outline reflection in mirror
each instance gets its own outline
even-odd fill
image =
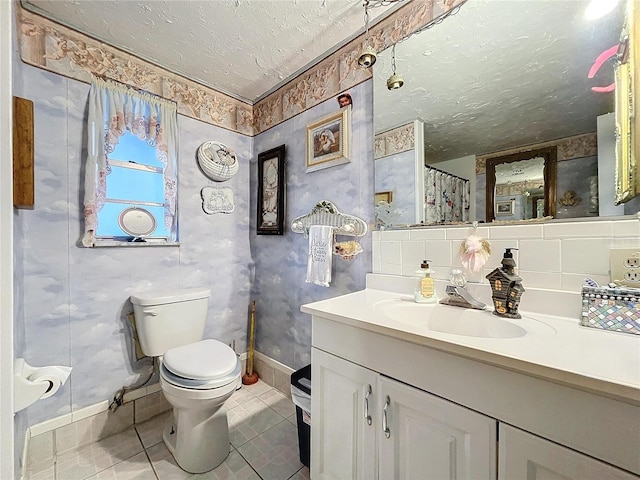
[[[615,92],[616,114],[616,189],[615,194],[616,204],[625,203],[640,195],[640,174],[638,170],[640,155],[640,146],[637,140],[635,130],[636,120],[632,112],[638,111],[639,105],[637,87],[640,77],[638,66],[640,59],[640,35],[636,32],[640,26],[640,9],[634,0],[627,0],[627,19],[618,50],[620,60],[615,71],[615,78],[616,88]]]
[[[535,218],[542,218],[545,214],[544,185],[544,157],[535,157],[528,160],[522,160],[509,165],[504,164],[496,166],[496,180],[494,197],[495,207],[494,215],[499,216],[505,214],[503,208],[502,212],[498,206],[505,201],[514,203],[510,219],[519,220],[525,220]],[[526,173],[526,177],[516,177]],[[516,206],[516,200],[520,200]]]
[[[384,137],[377,138],[375,142],[375,222],[376,228],[383,228],[405,224],[412,224],[424,219],[424,209],[416,202],[416,198],[424,198],[424,167],[423,163],[424,153],[423,149],[424,141],[423,135],[424,125],[419,119],[388,132]]]
[[[418,119],[424,121],[424,145],[424,163],[470,180],[469,220],[490,221],[501,216],[490,217],[487,207],[486,185],[489,181],[485,167],[489,159],[553,146],[557,151],[557,198],[545,208],[556,209],[555,218],[631,214],[640,210],[640,199],[616,207],[614,177],[615,149],[614,92],[593,92],[592,87],[607,85],[614,80],[614,58],[604,62],[592,79],[587,76],[599,54],[618,44],[624,19],[624,2],[604,17],[589,22],[583,17],[587,2],[583,0],[561,2],[473,0],[464,3],[458,13],[427,30],[396,43],[396,72],[404,76],[404,87],[389,91],[385,82],[392,72],[391,49],[380,52],[374,70],[374,123],[376,147],[376,184],[382,182],[378,170],[379,161],[391,154],[382,146],[392,144],[398,132]],[[414,216],[399,223],[418,223],[424,220],[424,195],[414,195],[419,205]],[[402,187],[387,183],[384,191],[392,191],[394,200]],[[565,193],[581,200],[559,203]]]
[[[486,191],[487,201],[486,205],[487,217],[499,220],[526,220],[556,216],[556,148],[545,148],[487,160],[486,165],[487,184]],[[512,205],[511,209],[505,208],[507,204]]]

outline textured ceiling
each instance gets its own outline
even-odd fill
[[[597,115],[613,111],[614,93],[598,94],[589,90],[593,86],[607,85],[613,81],[613,61],[606,62],[594,79],[586,79],[589,69],[598,55],[618,42],[623,20],[622,7],[600,20],[588,22],[582,17],[587,3],[581,0],[563,1],[517,0],[469,0],[457,14],[421,34],[413,36],[396,46],[397,73],[403,74],[406,83],[400,90],[388,91],[386,81],[392,71],[390,49],[379,54],[374,70],[374,98],[375,132],[381,132],[418,118],[424,120],[427,162],[431,162],[490,152],[595,131]]]
[[[307,66],[364,30],[364,12],[362,0],[144,0],[22,0],[24,7],[158,65],[222,92],[252,103],[284,83]],[[389,7],[371,9],[371,23],[386,13]]]
[[[613,79],[611,60],[605,64],[594,80],[585,78],[597,54],[617,43],[622,23],[622,8],[593,23],[582,19],[587,0],[468,0],[458,13],[422,33],[399,43],[396,48],[397,71],[405,76],[404,88],[388,92],[385,81],[392,71],[390,50],[380,53],[374,69],[374,127],[377,133],[418,118],[425,121],[426,154],[429,161],[445,160],[595,131],[597,115],[613,111],[613,94],[591,93],[590,86],[609,84]],[[27,8],[221,92],[254,103],[363,30],[363,0],[21,0]],[[371,10],[372,22],[388,12],[386,7]]]

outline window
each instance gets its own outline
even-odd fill
[[[156,158],[155,149],[129,132],[121,137],[114,151],[107,156],[108,172],[104,204],[98,215],[97,239],[118,239],[122,240],[149,239],[168,239],[172,232],[165,226],[164,219],[165,200],[164,195],[164,171],[162,163]]]
[[[90,94],[88,151],[85,182],[85,232],[82,242],[87,247],[118,244],[172,243],[177,241],[176,193],[177,177],[177,160],[176,149],[177,127],[175,104],[112,82],[94,78]]]

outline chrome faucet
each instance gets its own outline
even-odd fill
[[[467,282],[464,273],[461,269],[452,269],[450,275],[451,284],[446,286],[445,290],[447,297],[439,301],[442,304],[482,310],[486,308],[486,305],[473,297],[465,288]]]

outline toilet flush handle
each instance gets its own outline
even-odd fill
[[[159,314],[155,311],[151,310],[143,310],[143,314],[151,316],[156,316]]]

